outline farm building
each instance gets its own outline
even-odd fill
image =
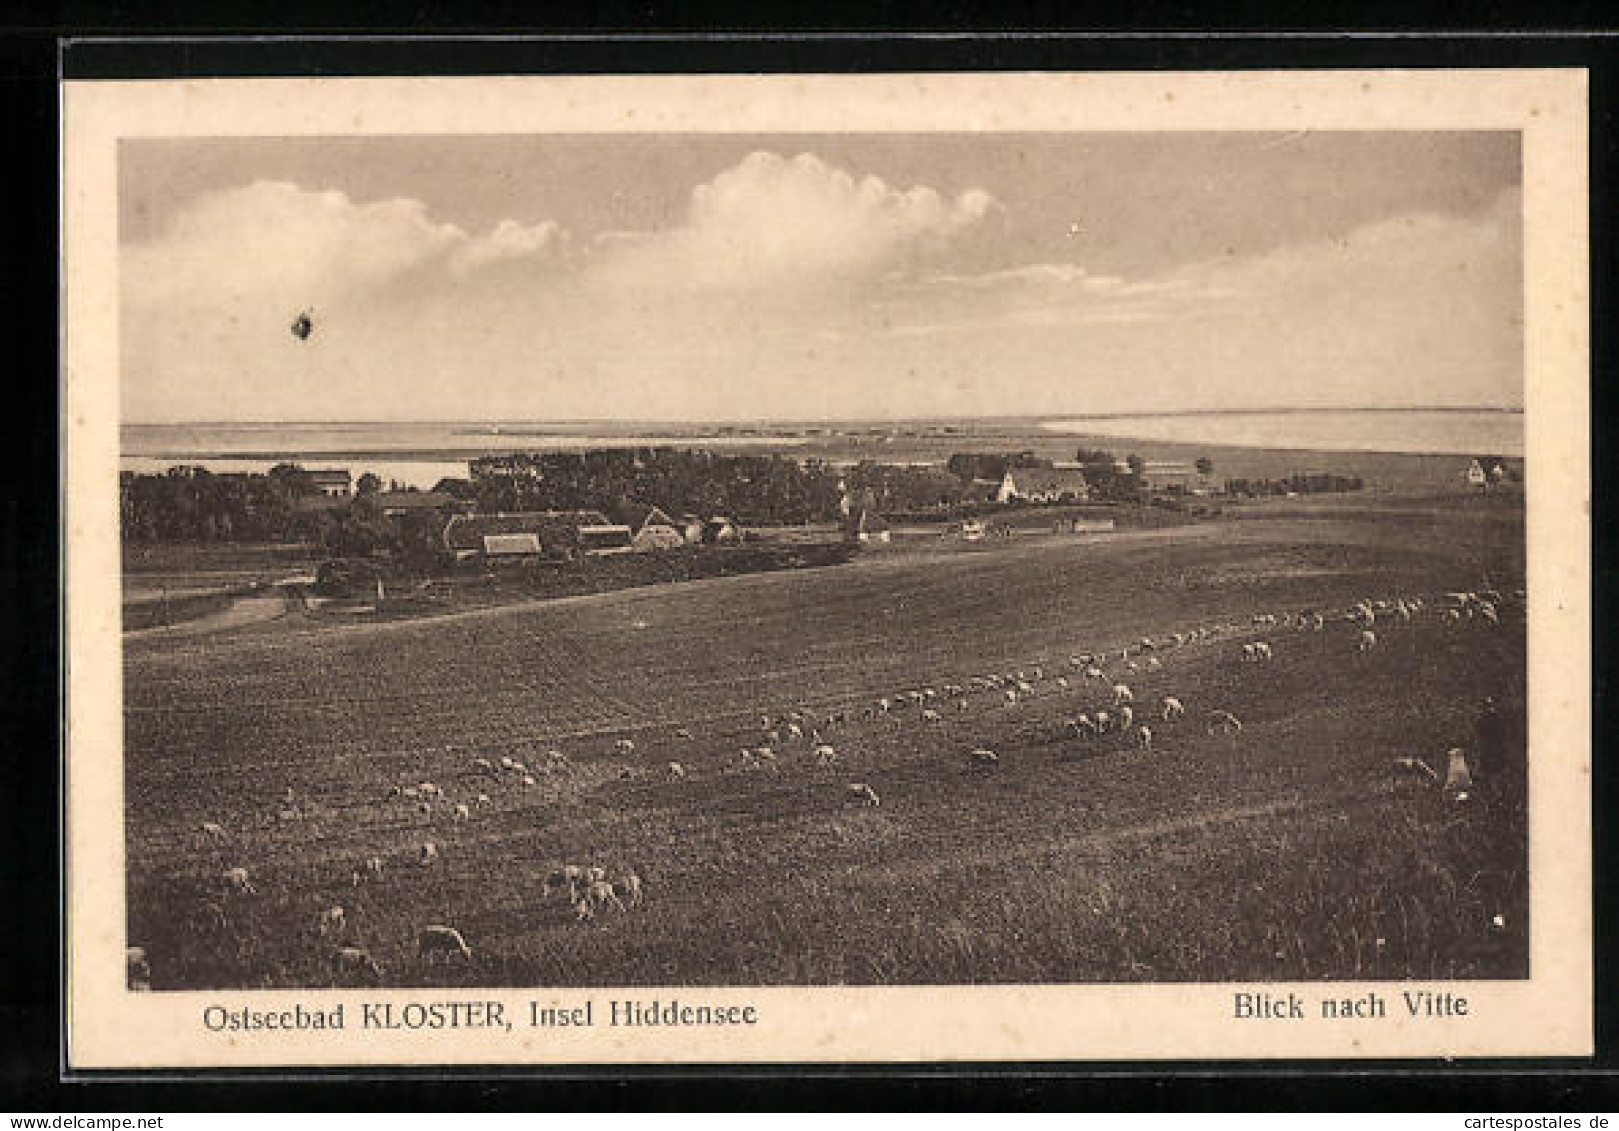
[[[844,540],[849,542],[886,544],[891,541],[891,528],[887,520],[869,509],[863,508],[851,513],[844,523]]]
[[[582,552],[592,556],[632,552],[635,548],[631,528],[624,523],[603,523],[581,524],[576,527],[577,545]]]
[[[320,469],[305,471],[307,480],[323,497],[347,499],[353,495],[352,474],[346,469]]]
[[[996,501],[1003,503],[1014,500],[1037,502],[1056,502],[1066,500],[1086,500],[1089,496],[1089,484],[1081,470],[1029,467],[1011,467],[1006,471],[996,495]]]
[[[1497,484],[1518,478],[1504,457],[1496,455],[1481,455],[1472,459],[1465,470],[1466,481],[1472,486],[1481,487]]]
[[[422,514],[462,509],[467,505],[446,493],[435,491],[381,491],[371,496],[371,500],[381,514],[387,517],[398,517],[410,514]]]
[[[569,545],[559,543],[556,528],[541,513],[514,513],[508,514],[455,515],[450,518],[443,533],[444,546],[459,561],[483,558],[488,561],[505,561],[568,556]]]
[[[1152,491],[1190,492],[1199,484],[1201,478],[1192,464],[1178,461],[1149,461],[1143,462],[1142,475],[1143,486]]]
[[[688,513],[681,516],[678,524],[678,528],[685,542],[689,544],[701,544],[704,540],[705,523],[699,516]]]
[[[741,530],[737,523],[725,516],[715,516],[704,522],[703,539],[704,544],[734,544],[741,542]]]
[[[655,505],[625,501],[611,508],[610,515],[614,521],[627,527],[630,532],[632,547],[638,551],[679,547],[688,540],[683,531],[669,515]]]

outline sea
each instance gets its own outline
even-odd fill
[[[125,424],[121,431],[121,467],[127,471],[160,472],[177,464],[199,465],[216,472],[263,472],[281,462],[296,462],[308,468],[339,467],[376,473],[384,482],[429,489],[442,478],[466,478],[471,458],[504,452],[654,446],[783,451],[836,438],[839,427],[780,425],[605,425],[601,423],[354,423]],[[1113,415],[1040,420],[1035,426],[1053,433],[1261,448],[1404,453],[1523,455],[1524,439],[1521,410],[1356,409]]]
[[[1418,454],[1486,454],[1521,458],[1524,451],[1524,423],[1522,410],[1434,409],[1351,409],[1090,416],[1040,422],[1043,428],[1059,433],[1259,448]]]
[[[247,423],[125,424],[121,429],[121,470],[148,473],[162,472],[178,464],[204,467],[213,472],[263,472],[280,463],[295,462],[309,469],[344,467],[357,474],[370,470],[385,482],[428,489],[444,478],[467,478],[469,460],[485,455],[527,451],[561,451],[624,447],[690,447],[782,450],[806,443],[804,437],[746,428],[704,427],[606,430],[601,424],[503,423],[344,422],[340,423]]]

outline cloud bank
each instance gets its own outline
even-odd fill
[[[415,199],[357,202],[338,192],[266,180],[195,199],[156,237],[124,246],[120,260],[125,419],[754,418],[1008,414],[1313,404],[1522,403],[1520,198],[1511,191],[1475,214],[1406,214],[1260,255],[1220,257],[1137,278],[1091,272],[1058,243],[1048,259],[974,272],[959,251],[986,234],[1000,204],[980,189],[950,194],[839,169],[814,156],[754,153],[693,188],[678,220],[657,231],[570,233],[547,217],[508,218],[479,233],[437,220]],[[317,332],[301,342],[287,331],[296,312],[313,307]]]

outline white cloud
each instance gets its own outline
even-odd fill
[[[617,284],[754,289],[800,283],[817,284],[882,269],[902,257],[938,246],[982,221],[996,205],[987,193],[973,188],[949,201],[929,186],[896,189],[875,176],[856,177],[807,153],[788,159],[772,153],[756,152],[693,191],[683,225],[634,243],[621,240],[603,266],[603,277]]]

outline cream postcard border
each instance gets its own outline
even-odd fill
[[[63,89],[63,386],[66,691],[66,993],[69,1068],[507,1064],[1419,1057],[1588,1055],[1593,1051],[1591,926],[1587,75],[1578,69],[1193,73],[413,78],[65,82]],[[178,992],[133,994],[125,990],[121,639],[117,491],[119,441],[117,151],[120,138],[431,133],[1301,130],[1519,130],[1523,137],[1531,790],[1531,980],[1520,982],[1217,985],[1213,984],[603,990]],[[209,1033],[200,1022],[204,1007],[317,1007],[373,1001],[501,1000],[521,1019],[530,1000],[559,1005],[669,997],[756,1005],[761,1023],[744,1028],[389,1031]],[[1231,1019],[1234,989],[1292,990],[1311,1000],[1375,989],[1392,999],[1403,989],[1455,990],[1469,997],[1470,1016],[1421,1020],[1273,1022]]]

